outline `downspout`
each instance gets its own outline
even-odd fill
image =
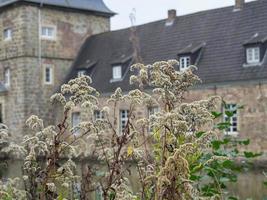
[[[41,1],[40,6],[38,9],[38,56],[39,66],[41,69],[42,59],[41,61],[42,57],[41,55],[42,53],[42,48],[41,50],[42,45],[41,38],[41,20],[42,22],[41,13],[41,8],[43,5],[43,1]]]

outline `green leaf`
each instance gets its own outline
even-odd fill
[[[227,116],[228,117],[233,117],[234,116],[234,112],[232,111],[225,111],[225,113]]]
[[[218,118],[218,117],[222,116],[222,113],[220,112],[212,111],[211,114],[215,117],[213,118]]]
[[[229,122],[221,122],[223,123],[218,123],[216,127],[217,128],[220,130],[224,130],[229,128],[231,125],[231,123]]]
[[[201,131],[199,132],[197,132],[196,135],[197,138],[199,138],[206,132]]]
[[[231,196],[227,198],[229,199],[227,200],[238,200],[238,198]]]
[[[203,168],[203,164],[201,162],[200,164],[196,166],[192,169],[191,173],[195,173],[199,171]]]
[[[265,184],[263,185],[267,186],[267,181],[266,181],[262,183]]]
[[[253,158],[258,157],[262,155],[262,153],[259,153],[247,152],[245,150],[244,155],[246,158]]]
[[[249,145],[250,144],[250,140],[248,139],[240,142],[244,145]]]
[[[231,169],[234,165],[234,162],[230,160],[227,160],[222,163],[223,165],[223,167]]]
[[[201,176],[191,175],[190,178],[190,180],[195,181],[199,181],[201,178]]]
[[[223,143],[219,140],[215,140],[210,143],[212,143],[212,147],[215,151],[216,150],[220,149],[220,147],[222,144]]]
[[[116,192],[115,189],[111,188],[111,191],[109,195],[109,200],[115,200],[116,196]]]

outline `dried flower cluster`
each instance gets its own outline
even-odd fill
[[[14,180],[10,180],[7,184],[0,183],[1,195],[10,195],[14,198],[25,195],[30,199],[39,199],[43,200],[56,199],[91,199],[92,192],[99,191],[104,200],[131,200],[146,199],[157,200],[222,199],[221,184],[214,184],[218,192],[212,195],[200,189],[201,182],[199,174],[201,170],[206,171],[216,178],[215,172],[211,170],[214,163],[229,161],[227,156],[212,153],[212,142],[217,136],[214,126],[214,117],[211,113],[220,102],[220,97],[212,97],[207,100],[198,101],[190,103],[183,103],[184,93],[201,80],[193,73],[194,67],[182,72],[175,70],[179,63],[175,60],[157,62],[151,65],[136,64],[131,67],[131,71],[136,71],[138,75],[131,76],[130,83],[136,84],[141,88],[129,91],[126,95],[119,87],[105,103],[105,108],[99,105],[99,93],[90,86],[92,80],[88,76],[83,76],[70,81],[61,87],[61,92],[51,96],[51,102],[62,104],[64,116],[60,124],[45,127],[43,121],[36,116],[29,117],[26,124],[33,130],[33,134],[24,136],[22,146],[17,146],[13,144],[9,147],[5,146],[5,139],[9,136],[4,128],[0,130],[2,151],[10,152],[12,148],[20,156],[24,153],[23,179],[25,190],[25,194],[15,188],[9,194],[6,189],[11,186]],[[78,107],[88,115],[75,127],[71,127],[69,117],[72,111]],[[131,188],[128,177],[132,166],[136,167],[139,177],[140,191],[134,193]],[[127,120],[122,128],[118,128],[119,119],[116,113],[122,103],[128,105]],[[160,106],[160,111],[147,117],[137,117],[138,107]],[[98,160],[101,166],[94,166],[84,162],[88,158]],[[77,176],[77,166],[74,160],[79,160],[82,165],[82,176]],[[94,119],[93,114],[95,110],[100,111],[102,118]],[[104,173],[96,173],[100,168]],[[144,92],[145,88],[152,92]]]

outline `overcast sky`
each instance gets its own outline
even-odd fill
[[[234,5],[235,0],[103,0],[109,8],[118,14],[112,18],[111,23],[111,29],[114,30],[129,27],[131,24],[129,17],[130,13],[135,9],[136,21],[136,25],[137,25],[157,20],[161,19],[166,18],[167,14],[167,10],[172,9],[177,9],[177,15],[182,15],[199,11],[211,9],[225,6]],[[245,0],[248,2],[253,0]]]

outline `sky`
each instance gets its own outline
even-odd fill
[[[200,11],[205,10],[233,5],[234,5],[235,0],[104,0],[107,6],[113,11],[117,13],[117,16],[112,17],[111,22],[111,29],[115,30],[131,26],[131,21],[129,15],[134,12],[135,14],[135,25],[142,24],[157,20],[167,18],[167,11],[170,9],[177,9],[177,15],[183,15]],[[246,2],[253,1],[251,0],[246,0]]]

